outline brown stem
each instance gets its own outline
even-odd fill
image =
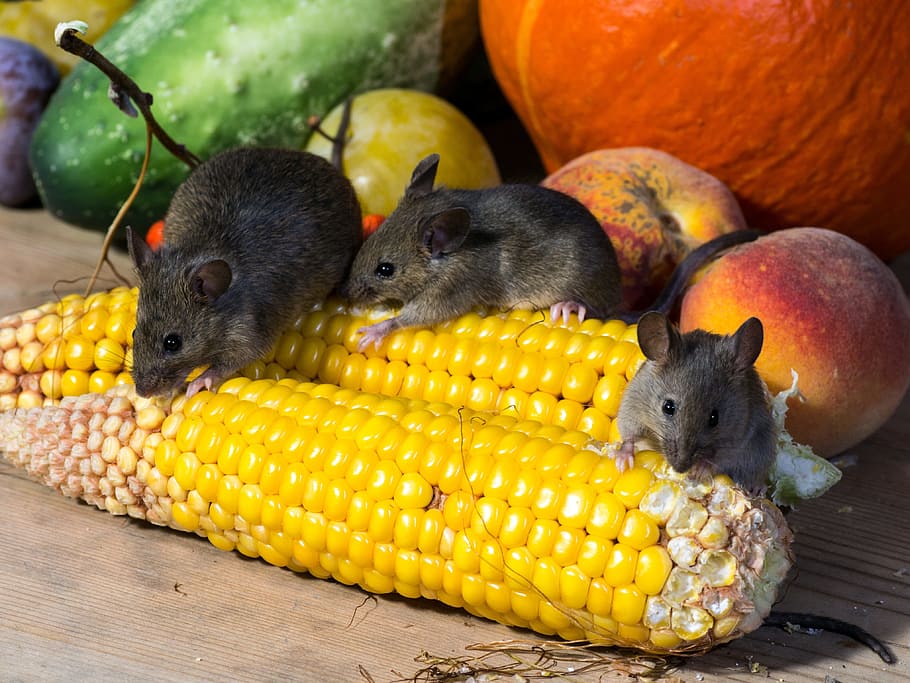
[[[343,151],[350,122],[353,97],[349,97],[345,100],[338,128],[334,136],[328,134],[321,126],[321,119],[317,116],[313,116],[308,119],[307,124],[311,130],[332,143],[331,162],[336,169],[343,172]]]
[[[160,126],[151,112],[152,95],[141,90],[134,81],[93,47],[79,38],[74,29],[66,29],[61,35],[58,44],[60,48],[85,60],[95,66],[110,79],[115,91],[126,94],[135,104],[155,138],[174,156],[192,169],[202,161],[183,145],[174,141]]]
[[[152,126],[146,125],[146,139],[145,154],[138,178],[130,194],[124,202],[108,229],[97,264],[86,288],[84,296],[88,297],[92,290],[104,263],[108,264],[116,276],[125,282],[124,278],[118,273],[108,258],[108,254],[115,234],[124,216],[133,203],[140,189],[148,169],[151,154],[152,134]]]

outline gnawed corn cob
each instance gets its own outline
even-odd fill
[[[406,329],[393,332],[378,349],[357,353],[358,329],[384,315],[375,313],[353,314],[337,301],[330,301],[303,316],[282,334],[271,353],[240,371],[249,378],[315,380],[363,391],[463,405],[475,410],[500,411],[522,418],[582,431],[600,440],[617,440],[613,422],[625,384],[644,359],[635,341],[635,329],[617,320],[553,322],[542,312],[526,311],[471,313],[430,329]],[[76,295],[0,320],[0,348],[5,352],[0,380],[0,408],[32,406],[89,391],[103,392],[114,384],[130,381],[124,368],[129,366],[131,331],[135,324],[136,290],[121,288],[82,299]]]
[[[619,475],[611,459],[600,456],[600,444],[579,431],[510,416],[456,408],[453,404],[386,396],[321,384],[239,378],[227,381],[216,394],[205,391],[188,400],[179,396],[167,410],[130,395],[131,387],[117,387],[106,394],[62,399],[59,406],[13,410],[0,415],[0,442],[7,458],[51,486],[110,511],[197,533],[218,547],[374,591],[432,598],[498,621],[568,638],[637,647],[645,651],[697,653],[756,628],[766,616],[791,563],[789,531],[778,509],[764,501],[749,498],[723,475],[701,486],[673,473],[657,453],[638,454],[635,467]]]

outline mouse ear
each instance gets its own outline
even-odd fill
[[[651,360],[660,362],[667,358],[672,347],[679,342],[679,333],[665,315],[656,311],[651,311],[641,316],[638,322],[637,335],[640,348],[646,357]]]
[[[217,259],[201,264],[190,274],[190,286],[195,295],[206,303],[214,303],[228,288],[232,279],[232,273],[229,265],[223,260]]]
[[[742,370],[753,366],[761,351],[763,344],[763,325],[757,317],[749,317],[739,328],[733,336],[733,343],[736,368]]]
[[[406,196],[413,198],[424,196],[432,192],[440,158],[438,154],[434,153],[421,160],[417,165],[412,173],[410,182],[405,192]]]
[[[126,230],[128,251],[132,261],[136,269],[140,269],[153,257],[154,252],[144,239],[136,234],[131,227],[127,226]]]
[[[422,240],[424,245],[430,253],[431,258],[438,258],[443,255],[452,253],[458,250],[464,241],[470,229],[471,217],[467,209],[460,207],[453,208],[444,210],[432,216],[422,228]]]

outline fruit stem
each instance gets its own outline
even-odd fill
[[[343,173],[343,151],[350,122],[353,97],[348,97],[345,101],[338,128],[334,136],[328,134],[321,126],[321,121],[320,117],[314,115],[308,119],[307,124],[311,130],[332,143],[331,161],[337,170]]]
[[[128,76],[95,48],[78,37],[74,28],[68,28],[61,33],[57,44],[60,48],[92,64],[110,79],[112,99],[117,106],[128,115],[135,116],[135,112],[123,98],[124,94],[135,104],[152,133],[171,154],[186,164],[192,169],[201,162],[197,156],[187,150],[185,146],[174,141],[161,127],[155,119],[151,111],[153,96],[149,93],[145,92]]]

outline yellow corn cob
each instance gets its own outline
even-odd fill
[[[358,328],[378,319],[378,314],[354,315],[337,301],[331,301],[303,316],[279,338],[270,354],[240,371],[249,378],[316,380],[352,389],[461,405],[477,410],[505,412],[517,417],[579,430],[601,440],[617,440],[612,421],[627,381],[644,360],[635,340],[635,329],[619,321],[551,322],[545,313],[530,311],[471,313],[430,329],[406,329],[393,332],[378,349],[357,353]],[[90,391],[102,392],[117,383],[127,382],[132,328],[135,324],[136,290],[120,288],[83,299],[77,295],[0,320],[0,348],[4,353],[0,378],[0,408],[29,407]]]
[[[567,638],[637,647],[648,652],[697,653],[756,628],[767,614],[791,562],[789,532],[779,511],[766,501],[751,499],[721,475],[708,484],[696,484],[672,472],[657,453],[638,454],[635,467],[621,474],[600,451],[601,444],[581,432],[510,416],[458,408],[452,404],[380,395],[326,384],[235,378],[215,392],[176,398],[167,409],[131,395],[131,386],[116,387],[106,394],[64,398],[59,404],[0,413],[0,441],[5,457],[47,484],[110,511],[193,532],[222,548],[375,592],[428,597],[501,622]]]

